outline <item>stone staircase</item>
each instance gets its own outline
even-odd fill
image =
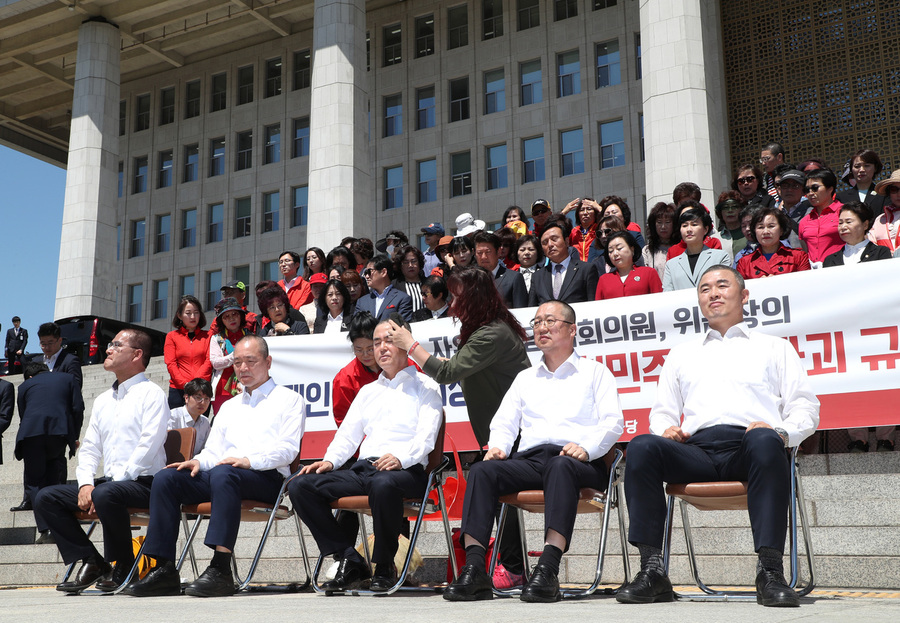
[[[900,490],[900,452],[890,453],[812,455],[800,458],[817,568],[818,587],[900,588],[900,501],[894,492]],[[13,449],[18,417],[3,437],[4,465],[0,466],[0,586],[52,585],[59,582],[65,569],[54,545],[34,545],[35,531],[32,512],[9,513],[8,508],[18,504],[22,496],[22,464],[13,458]],[[742,512],[702,512],[691,509],[691,523],[702,577],[708,584],[749,585],[755,578],[755,558],[747,515]],[[305,579],[294,520],[276,522],[254,581],[288,583]],[[593,577],[599,535],[600,515],[580,516],[569,552],[563,557],[561,581],[584,582]],[[440,522],[427,522],[417,545],[426,563],[416,576],[426,581],[441,581],[446,574],[446,547]],[[676,508],[671,577],[676,584],[691,584],[679,512]],[[618,584],[623,576],[616,515],[610,522],[610,536],[603,583]],[[243,524],[236,548],[239,568],[245,571],[262,535],[263,524]],[[110,386],[112,376],[99,366],[85,367],[84,396],[89,411],[94,397]],[[543,530],[542,517],[525,515],[529,549],[540,549]],[[156,358],[148,369],[149,377],[165,389],[169,378],[161,358]],[[202,543],[202,527],[194,546],[201,572],[211,556]],[[632,572],[639,568],[635,550],[630,548]],[[315,543],[305,531],[312,556],[316,556]],[[92,537],[102,551],[100,529]],[[69,478],[74,478],[75,459],[69,462]],[[6,378],[18,386],[22,376],[12,376]],[[189,563],[181,575],[192,577]]]

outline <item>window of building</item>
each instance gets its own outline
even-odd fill
[[[464,120],[469,118],[469,81],[468,76],[449,81],[450,100],[450,122]]]
[[[124,191],[124,164],[123,160],[118,162],[117,183],[117,195],[120,199],[123,195]]]
[[[180,277],[180,296],[192,295],[193,297],[195,294],[195,275],[184,275]]]
[[[596,44],[596,88],[620,84],[621,80],[620,61],[619,46],[618,39]]]
[[[504,35],[503,34],[503,9],[502,0],[482,0],[482,15],[483,41]]]
[[[402,50],[401,25],[398,23],[383,28],[383,66],[388,66],[400,63],[402,59]]]
[[[261,279],[264,280],[279,281],[282,277],[277,260],[261,262]]]
[[[207,272],[206,277],[206,309],[213,309],[221,296],[222,276],[222,271],[220,270]]]
[[[278,231],[280,225],[279,221],[280,207],[280,194],[278,191],[263,193],[263,218],[262,231],[265,233]]]
[[[211,112],[223,110],[227,108],[227,73],[220,73],[212,76],[211,81],[211,101],[210,108]]]
[[[505,143],[500,145],[490,146],[485,148],[486,171],[486,190],[493,190],[507,187],[507,148]]]
[[[234,239],[251,236],[251,200],[248,196],[244,198],[239,198],[235,200],[235,226]]]
[[[169,283],[167,279],[154,281],[153,286],[153,296],[152,319],[157,319],[166,318],[168,314],[168,295]]]
[[[182,249],[196,246],[197,222],[197,212],[196,208],[191,208],[182,211],[181,226],[181,247]]]
[[[366,30],[366,67],[367,73],[371,68],[371,45],[370,32]]]
[[[130,252],[129,257],[132,258],[140,257],[144,256],[144,247],[146,231],[146,223],[145,219],[139,219],[131,222],[131,233]]]
[[[383,136],[388,137],[402,134],[402,96],[399,94],[384,97],[384,129]]]
[[[504,71],[503,68],[484,72],[484,88],[485,94],[484,113],[488,114],[505,110],[505,84]]]
[[[280,147],[281,143],[280,132],[280,124],[273,124],[264,128],[265,132],[265,143],[264,164],[276,163],[280,162]]]
[[[210,164],[209,177],[223,175],[225,171],[225,141],[224,137],[210,139]]]
[[[156,253],[166,252],[170,250],[171,226],[171,215],[165,214],[167,215],[158,215],[156,218],[156,229],[155,252]]]
[[[309,49],[304,49],[294,53],[293,88],[293,90],[297,90],[310,87],[311,81],[311,54]]]
[[[247,130],[236,134],[236,153],[235,170],[238,171],[248,169],[252,167],[252,159],[253,137],[252,130]]]
[[[170,187],[173,182],[173,150],[164,150],[159,152],[158,157],[158,188],[163,188]]]
[[[134,158],[133,194],[141,193],[147,191],[148,161],[148,157],[145,156]]]
[[[554,0],[554,20],[559,21],[573,17],[578,16],[578,0]]]
[[[529,29],[540,25],[540,7],[539,0],[517,0],[517,27],[518,31]]]
[[[467,22],[468,16],[468,9],[467,4],[455,7],[449,8],[447,12],[448,22],[448,49],[452,50],[456,48],[466,46],[468,42],[468,26]]]
[[[127,109],[127,105],[125,100],[121,100],[119,107],[119,136],[124,136],[126,132],[127,126],[127,117],[126,113]]]
[[[254,67],[250,65],[238,69],[237,80],[237,104],[241,105],[253,102],[254,92]]]
[[[191,144],[184,147],[184,159],[183,182],[190,182],[198,180],[199,151],[199,144]]]
[[[561,172],[562,176],[584,173],[583,133],[581,128],[574,129],[560,132]]]
[[[135,124],[134,131],[137,132],[149,129],[150,127],[150,107],[151,103],[150,98],[150,94],[144,94],[136,97],[135,104]]]
[[[600,168],[603,169],[625,165],[624,134],[623,120],[616,120],[599,124],[600,146]]]
[[[200,105],[201,97],[201,83],[199,79],[185,83],[185,119],[199,117],[201,109]]]
[[[563,97],[580,93],[580,76],[579,53],[577,49],[571,51],[557,54],[558,91],[558,97]]]
[[[142,284],[128,285],[128,309],[127,314],[128,322],[136,323],[140,323],[142,319],[142,305],[143,289]]]
[[[451,154],[451,198],[471,194],[472,190],[471,159],[469,151]]]
[[[643,114],[639,112],[638,117],[639,132],[640,154],[640,161],[643,162],[645,161],[644,132],[644,123]]]
[[[303,117],[293,120],[293,134],[292,157],[295,158],[309,155],[310,139],[309,117]]]
[[[308,217],[308,186],[300,186],[292,188],[292,196],[293,198],[291,212],[291,227],[306,226]]]
[[[432,202],[437,200],[437,168],[435,158],[428,160],[417,162],[417,203],[423,203]]]
[[[282,89],[282,60],[281,57],[267,60],[265,64],[265,98],[281,95]]]
[[[520,63],[521,103],[522,106],[538,103],[542,102],[542,81],[541,62],[539,58],[534,60]]]
[[[436,122],[435,115],[435,109],[436,103],[434,86],[429,86],[416,90],[417,110],[417,115],[416,130],[434,127]]]
[[[416,48],[415,57],[418,58],[434,54],[434,17],[432,13],[428,15],[416,18],[415,23],[415,34]]]
[[[168,88],[165,88],[160,91],[160,103],[159,124],[160,126],[169,124],[174,122],[175,116],[175,90],[173,86]]]
[[[384,183],[385,187],[384,202],[384,209],[386,210],[401,207],[403,206],[403,173],[402,166],[384,168]]]
[[[219,242],[223,240],[224,230],[224,204],[219,203],[209,205],[207,239],[207,243]]]
[[[636,80],[640,80],[642,77],[642,68],[641,45],[641,37],[640,33],[635,33],[634,37],[635,43],[635,76]]]
[[[233,269],[233,279],[241,282],[246,285],[250,283],[250,265],[242,265],[240,266],[235,266]]]
[[[593,0],[593,10],[599,10],[616,6],[618,0]]]
[[[539,136],[523,140],[523,183],[541,181],[545,179],[544,166],[544,144],[543,137]]]

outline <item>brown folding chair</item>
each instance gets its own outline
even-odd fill
[[[164,444],[167,464],[189,460],[193,455],[193,451],[196,439],[196,430],[193,428],[169,429]],[[149,521],[149,509],[143,508],[128,508],[131,527],[147,526]],[[86,536],[90,537],[99,521],[97,514],[79,510],[75,514],[76,519],[84,523],[90,522]],[[126,579],[114,593],[117,593],[124,589],[134,576],[139,565],[143,550],[143,542],[135,558],[135,561]],[[75,562],[67,567],[67,569],[62,581],[67,581],[74,569]],[[193,552],[191,556],[193,562]]]
[[[577,514],[603,513],[600,531],[600,539],[594,581],[585,588],[565,588],[561,590],[562,597],[568,598],[588,596],[594,594],[600,585],[605,557],[610,517],[609,507],[617,508],[625,582],[630,578],[630,566],[627,551],[624,510],[622,503],[624,499],[623,482],[624,467],[621,463],[623,456],[622,450],[612,447],[603,458],[608,470],[609,478],[606,492],[591,488],[582,488],[579,493]],[[501,511],[491,557],[489,574],[492,578],[497,562],[500,541],[506,516],[511,506],[518,512],[523,560],[525,560],[525,576],[526,584],[530,575],[527,560],[528,550],[524,525],[524,511],[543,514],[545,510],[544,490],[525,490],[500,497]],[[494,594],[500,596],[512,596],[521,594],[521,588],[501,589],[493,588]]]
[[[679,499],[689,564],[694,581],[702,593],[678,594],[679,599],[695,601],[715,601],[756,599],[756,591],[720,591],[709,588],[700,578],[690,524],[688,507],[692,506],[702,511],[717,510],[747,510],[747,481],[717,481],[692,483],[668,484],[666,488],[668,511],[663,549],[664,564],[668,572],[671,551],[672,533],[675,497]],[[789,516],[789,523],[791,576],[789,585],[801,598],[815,589],[815,568],[811,538],[797,456],[798,447],[794,447],[790,454],[791,501]],[[802,526],[809,576],[807,585],[799,589],[798,515]]]
[[[383,596],[389,595],[399,590],[421,590],[434,591],[436,587],[403,587],[414,555],[417,539],[426,514],[440,511],[449,554],[453,563],[453,578],[457,577],[458,571],[453,553],[453,545],[443,488],[443,473],[451,462],[443,454],[446,421],[444,417],[441,423],[434,448],[429,455],[427,466],[428,480],[422,497],[404,500],[404,516],[408,518],[416,517],[409,541],[408,553],[401,571],[395,584],[387,592],[377,592],[361,589],[346,591],[345,594]],[[350,511],[358,514],[362,540],[367,564],[371,565],[371,561],[364,519],[364,515],[372,515],[367,495],[342,497],[334,501],[330,507],[336,511]],[[319,586],[317,579],[325,558],[324,554],[319,555],[314,570],[310,573],[309,555],[301,532],[300,545],[307,576],[312,578],[312,586],[317,593],[331,594]],[[437,504],[429,497],[433,491],[437,493]]]

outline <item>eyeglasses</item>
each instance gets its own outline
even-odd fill
[[[747,176],[736,179],[739,184],[749,184],[757,180],[756,176],[750,175],[752,176]]]
[[[278,265],[281,266],[286,265],[290,265],[294,264],[294,262],[291,258],[287,260],[282,260],[278,261]]]
[[[540,319],[536,318],[530,321],[529,324],[532,329],[538,328],[545,325],[548,329],[552,329],[557,323],[574,324],[574,322],[566,321],[561,319],[551,318]]]
[[[610,235],[614,230],[608,228],[606,229],[601,229],[600,232],[604,235]]]
[[[137,350],[133,346],[126,344],[123,342],[113,341],[108,344],[107,350],[114,350],[118,351],[124,348],[131,348]]]
[[[374,347],[372,346],[364,348],[360,347],[353,346],[353,351],[355,355],[374,355]]]
[[[370,268],[365,270],[364,269],[363,274],[362,274],[364,278],[370,278],[374,271],[374,270]]]
[[[267,311],[280,311],[286,309],[286,306],[282,303],[273,303],[268,307]]]
[[[806,186],[804,190],[807,193],[813,192],[817,192],[825,186],[817,184],[811,184],[813,185]]]
[[[412,260],[404,260],[400,263],[404,266],[413,266],[418,265],[418,260],[414,259]]]
[[[763,156],[765,157],[761,157],[759,161],[761,164],[765,164],[772,160],[774,158],[771,156]]]
[[[186,400],[193,400],[197,402],[207,402],[211,401],[211,398],[202,393],[198,393],[191,395],[186,395]]]

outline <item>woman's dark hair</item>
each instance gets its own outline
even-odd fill
[[[345,272],[357,272],[354,270],[344,269],[344,267],[340,265],[335,265],[330,267],[326,273],[326,278],[330,279],[334,279],[336,277],[330,277],[331,273],[336,271],[338,276],[337,278],[341,278]]]
[[[757,165],[750,163],[744,163],[735,169],[735,172],[732,180],[731,187],[733,190],[737,191],[739,187],[738,183],[738,179],[743,171],[751,170],[757,181],[757,191],[763,188],[763,174],[761,170]]]
[[[199,330],[206,326],[206,319],[202,305],[196,297],[192,295],[183,295],[177,308],[171,325],[176,329],[180,329],[184,326],[180,317],[188,304],[193,304],[199,312],[199,319],[197,327]]]
[[[524,341],[528,336],[514,315],[509,311],[494,282],[493,275],[481,267],[470,266],[451,273],[447,283],[449,291],[453,294],[451,313],[461,321],[460,337],[460,346],[464,345],[473,332],[479,328],[497,320],[503,322]]]
[[[336,256],[346,257],[349,263],[348,265],[350,269],[357,270],[357,263],[354,255],[345,247],[339,246],[332,249],[326,256],[325,268],[326,274],[330,269]]]
[[[609,244],[614,240],[620,238],[624,240],[628,244],[632,251],[633,256],[632,261],[634,264],[641,255],[641,250],[632,234],[626,230],[622,230],[610,234],[607,239],[607,243],[604,247],[605,251],[605,262],[611,267],[615,267],[615,266],[611,259],[609,251]]]
[[[613,232],[618,231],[625,230],[626,225],[623,219],[617,215],[608,215],[601,218],[600,222],[598,223],[597,232],[593,245],[596,249],[605,249],[604,245],[601,241],[601,229],[611,229]]]
[[[507,227],[503,227],[493,233],[499,238],[500,246],[507,246],[512,251],[516,244],[517,238],[515,232],[511,229]]]
[[[873,178],[880,174],[883,169],[883,164],[876,152],[870,149],[861,149],[851,156],[850,161],[851,171],[854,160],[858,158],[863,162],[874,165],[875,167]]]
[[[672,202],[675,205],[679,205],[682,201],[687,200],[701,201],[702,194],[701,190],[697,184],[692,182],[681,182],[673,189]]]
[[[398,279],[405,279],[402,270],[402,263],[410,252],[414,253],[418,263],[419,273],[419,283],[425,280],[424,269],[424,255],[419,249],[411,245],[406,245],[394,253],[394,272],[397,276]]]
[[[726,208],[735,207],[740,211],[746,203],[738,191],[734,190],[720,192],[714,211],[716,216],[719,221],[723,221],[721,212]]]
[[[303,254],[303,259],[304,267],[303,278],[308,281],[312,274],[311,270],[306,261],[307,256],[311,252],[317,256],[322,263],[323,271],[325,270],[326,262],[326,256],[323,250],[317,247],[309,247]]]
[[[269,318],[268,313],[268,309],[273,303],[280,302],[285,306],[287,310],[291,309],[290,302],[286,293],[281,287],[277,286],[273,288],[268,288],[257,294],[258,304],[261,315]]]
[[[846,203],[841,206],[839,213],[845,211],[849,211],[853,213],[863,222],[867,222],[866,233],[871,229],[875,219],[875,214],[871,207],[867,204],[856,201]]]
[[[510,213],[517,210],[521,218],[517,219],[527,224],[528,220],[524,210],[520,207],[516,205],[512,205],[507,208],[504,212],[500,224],[504,226],[507,222],[507,219]]]
[[[461,251],[465,248],[474,253],[475,250],[474,243],[469,237],[462,236],[462,237],[456,236],[450,244],[450,254],[452,255],[454,252]]]
[[[350,320],[348,328],[348,339],[351,343],[357,339],[363,338],[373,340],[374,331],[379,322],[368,311],[361,311],[354,314]]]
[[[807,183],[813,179],[817,179],[827,188],[835,189],[837,184],[837,179],[835,174],[829,169],[817,169],[806,173]]]
[[[700,220],[703,225],[707,228],[707,236],[712,230],[712,221],[709,213],[702,207],[689,207],[682,211],[678,219],[679,231],[682,224],[694,220]]]
[[[341,273],[341,282],[346,286],[350,283],[355,283],[361,286],[361,296],[368,293],[367,285],[364,279],[355,271],[347,270]]]
[[[375,254],[375,249],[374,244],[370,238],[359,238],[350,245],[349,249],[351,253],[360,255],[363,259],[363,264],[367,263]]]
[[[657,202],[650,211],[648,216],[646,232],[647,240],[647,246],[651,253],[655,253],[659,249],[662,244],[674,244],[678,239],[676,235],[676,229],[674,226],[674,218],[675,208],[674,204],[662,202]],[[661,241],[656,230],[656,224],[659,218],[667,215],[673,222],[672,232],[669,241]]]
[[[324,315],[329,313],[326,300],[328,289],[335,286],[343,298],[343,307],[342,312],[345,318],[348,317],[353,305],[349,292],[342,282],[337,279],[329,279],[320,292],[317,301],[319,313]]]
[[[441,298],[446,302],[449,292],[446,281],[441,277],[435,275],[429,277],[421,284],[420,289],[428,288],[433,298]]]
[[[740,218],[742,223],[745,218],[750,217],[752,223],[753,216],[755,215],[756,211],[760,209],[760,204],[752,203],[743,207],[740,213]],[[755,244],[757,243],[752,226],[752,224],[745,238],[750,242]]]
[[[605,216],[606,210],[609,206],[614,204],[618,206],[621,212],[626,228],[631,222],[631,210],[624,198],[618,196],[610,195],[600,200],[599,204],[602,208],[601,217]],[[596,219],[599,223],[600,218]]]
[[[526,234],[517,240],[514,251],[516,261],[518,261],[518,253],[521,246],[527,242],[531,242],[536,250],[536,265],[540,266],[544,259],[542,247],[538,238],[531,234]]]
[[[790,234],[791,230],[790,220],[786,213],[782,209],[774,207],[761,207],[754,212],[750,224],[751,231],[755,232],[757,225],[761,223],[765,217],[770,215],[775,217],[780,229],[779,239],[784,239]]]

